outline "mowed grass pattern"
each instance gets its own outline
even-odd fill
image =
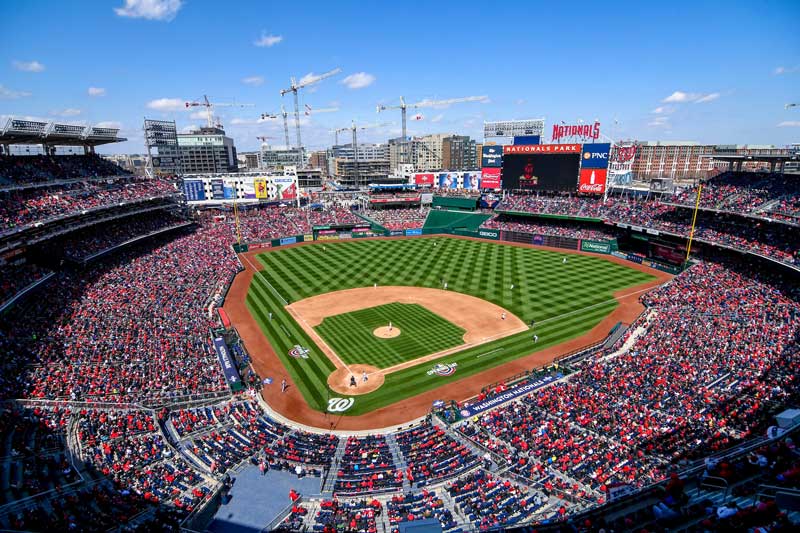
[[[325,318],[315,330],[346,364],[367,364],[382,368],[387,368],[400,363],[463,344],[464,330],[418,304],[392,303]],[[402,331],[400,336],[392,338],[378,338],[373,333],[376,328],[387,326],[390,321],[393,327]]]
[[[286,303],[337,290],[378,285],[413,286],[441,288],[444,279],[449,289],[485,299],[509,310],[527,323],[534,319],[538,343],[532,343],[533,332],[524,332],[447,356],[441,362],[458,362],[458,371],[450,377],[427,376],[428,365],[421,365],[390,374],[381,388],[370,394],[358,396],[348,415],[362,414],[497,365],[585,334],[617,307],[612,293],[655,279],[652,275],[596,257],[507,245],[497,242],[438,237],[424,237],[411,239],[328,242],[275,250],[257,256],[264,268],[254,279],[247,297],[248,307],[311,406],[325,411],[328,395],[326,379],[335,367],[283,308]],[[287,353],[296,343],[311,350],[308,359],[295,359]],[[268,311],[274,312],[273,320],[268,320]]]

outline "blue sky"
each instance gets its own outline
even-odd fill
[[[424,119],[409,122],[409,133],[455,132],[482,138],[482,121],[545,117],[547,134],[553,123],[600,120],[605,135],[642,140],[690,140],[713,143],[786,144],[800,141],[800,107],[784,110],[784,103],[800,101],[800,2],[566,2],[297,2],[177,0],[88,0],[72,2],[6,0],[0,25],[0,115],[30,116],[73,122],[118,124],[130,141],[105,151],[142,153],[142,117],[177,120],[179,128],[203,124],[204,119],[180,107],[181,102],[210,95],[212,100],[258,104],[255,108],[219,108],[216,112],[241,151],[258,147],[257,135],[275,136],[274,144],[283,144],[282,121],[257,122],[260,112],[277,112],[282,101],[279,92],[290,80],[340,67],[342,72],[301,95],[301,103],[312,106],[312,116],[303,118],[303,141],[310,149],[332,144],[330,129],[356,123],[392,123],[360,134],[359,140],[378,141],[400,133],[400,111],[375,114],[377,103],[395,104],[401,94],[409,101],[487,95],[489,101],[420,110]],[[324,114],[313,109],[337,109]]]

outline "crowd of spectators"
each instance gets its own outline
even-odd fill
[[[34,264],[27,263],[23,264],[8,264],[0,266],[0,305],[8,301],[24,289],[33,283],[41,279],[51,272]]]
[[[441,428],[426,421],[420,425],[408,430],[397,433],[395,437],[407,465],[406,476],[411,483],[421,486],[461,474],[479,465],[480,461],[465,445],[458,442],[451,437]]]
[[[308,210],[286,207],[269,207],[263,208],[253,207],[248,209],[240,208],[238,212],[239,220],[239,231],[241,235],[242,242],[252,242],[267,241],[272,239],[290,236],[309,234],[312,230]],[[198,216],[205,224],[226,227],[228,232],[234,239],[237,235],[237,229],[234,215],[231,210],[222,210],[214,209],[201,211]]]
[[[423,227],[426,219],[430,210],[429,208],[423,208],[416,207],[412,208],[380,209],[374,209],[367,212],[366,216],[379,224],[389,230],[394,230],[419,229]]]
[[[51,181],[93,178],[124,175],[130,173],[110,161],[106,160],[95,154],[86,155],[71,155],[53,156],[49,155],[19,156],[0,155],[0,186],[5,185],[26,184]]]
[[[383,436],[369,436],[363,438],[349,437],[335,483],[334,492],[341,495],[347,494],[370,493],[397,490],[403,487],[403,472],[396,467],[387,443]]]
[[[529,218],[516,217],[500,214],[485,221],[480,227],[484,228],[535,234],[595,240],[610,240],[616,238],[616,234],[606,230],[598,229],[593,225],[586,223],[567,221],[550,221],[543,219],[534,221]]]
[[[176,194],[174,186],[167,181],[136,178],[118,178],[101,181],[86,181],[48,187],[15,191],[0,191],[0,235],[28,228],[36,224],[84,213],[84,211],[109,207],[127,203],[142,201]]]
[[[337,498],[332,500],[324,500],[321,504],[320,509],[315,516],[315,522],[312,531],[323,533],[337,533],[343,531],[352,531],[368,533],[377,533],[376,516],[382,512],[382,508],[378,502],[365,500],[340,502]]]
[[[311,209],[309,212],[309,223],[313,226],[320,226],[327,225],[331,226],[338,225],[366,224],[364,220],[356,215],[348,207],[329,206],[325,209]]]
[[[186,218],[174,212],[161,210],[124,217],[99,226],[93,226],[70,233],[65,238],[57,240],[57,246],[62,249],[65,257],[80,261],[106,250],[113,248],[133,239],[173,227],[177,227],[187,223]]]
[[[735,270],[726,264],[700,262],[668,284],[646,294],[642,300],[655,314],[648,314],[631,329],[643,328],[629,349],[609,358],[599,353],[568,380],[536,391],[522,400],[491,411],[461,427],[463,433],[508,461],[513,471],[537,484],[553,473],[574,482],[567,495],[604,502],[610,484],[640,486],[665,478],[673,465],[729,447],[761,431],[770,423],[770,404],[791,402],[799,397],[795,369],[800,362],[800,298],[795,287],[738,265]]]
[[[511,526],[543,506],[548,501],[547,497],[538,492],[531,494],[529,489],[506,479],[496,478],[487,471],[477,471],[448,484],[444,487],[455,502],[455,511],[466,519],[480,530]]]

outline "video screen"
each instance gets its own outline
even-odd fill
[[[551,154],[533,153],[531,154],[507,154],[503,155],[502,180],[502,189],[518,189],[552,191],[576,190],[579,171],[580,153],[567,153]]]

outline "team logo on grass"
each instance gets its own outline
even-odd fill
[[[349,409],[354,403],[354,398],[330,398],[328,402],[328,406],[327,410],[330,412],[343,412]]]
[[[308,359],[308,354],[311,350],[306,349],[299,345],[295,345],[292,349],[289,350],[288,354],[293,357],[298,358]]]
[[[455,373],[457,367],[457,363],[437,363],[431,370],[427,371],[427,375],[436,375],[444,377],[449,376]]]

